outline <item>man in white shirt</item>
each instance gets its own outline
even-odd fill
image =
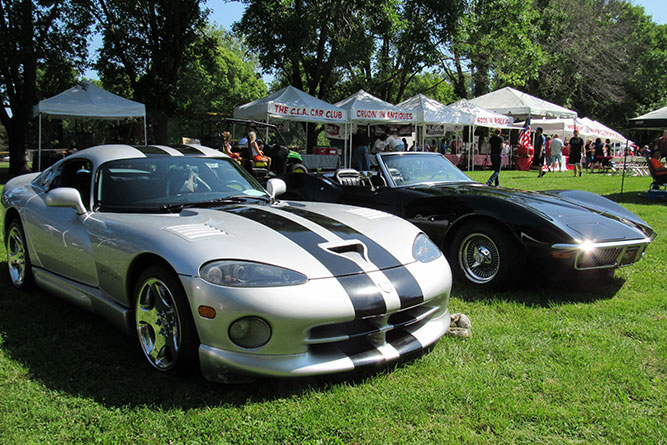
[[[560,139],[558,134],[554,134],[549,147],[551,152],[552,162],[551,166],[552,171],[562,171],[562,149],[564,144],[562,140]]]
[[[395,136],[391,135],[389,135],[386,139],[386,150],[389,151],[396,152],[401,151],[405,151],[405,148],[403,143],[401,139]]]

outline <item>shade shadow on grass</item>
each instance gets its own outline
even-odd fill
[[[455,284],[452,291],[452,295],[469,302],[487,301],[491,302],[499,300],[518,302],[530,307],[551,307],[558,305],[577,303],[592,303],[596,301],[613,298],[623,286],[625,280],[615,276],[609,277],[604,274],[591,280],[592,275],[582,276],[581,280],[567,280],[557,281],[549,280],[538,275],[527,274],[520,284],[503,290],[480,290],[467,286]]]
[[[620,204],[662,205],[667,205],[667,200],[655,200],[649,199],[648,194],[648,186],[646,191],[641,192],[635,191],[620,193],[616,193],[604,195],[607,198]]]
[[[288,397],[310,391],[325,391],[333,385],[346,384],[356,385],[380,376],[394,368],[406,365],[406,359],[396,364],[354,372],[323,376],[279,379],[258,379],[252,383],[231,385],[207,382],[200,374],[196,364],[191,375],[179,376],[164,375],[152,369],[146,362],[134,338],[125,334],[98,316],[77,307],[64,300],[35,288],[29,291],[18,291],[13,288],[6,273],[0,273],[0,332],[2,336],[2,348],[12,359],[21,364],[29,375],[28,380],[37,381],[51,389],[93,400],[106,406],[119,407],[155,406],[164,409],[176,408],[185,409],[218,406],[237,406]],[[6,261],[0,264],[1,272],[6,271]],[[421,353],[408,358],[412,360]]]

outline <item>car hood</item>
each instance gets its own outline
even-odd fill
[[[534,213],[576,238],[600,241],[613,241],[645,238],[653,238],[655,234],[649,225],[639,217],[613,201],[593,193],[575,190],[527,191],[497,187],[490,187],[477,183],[464,183],[462,184],[442,184],[413,186],[412,189],[433,195],[469,195],[508,202]]]
[[[107,223],[132,228],[131,240],[149,240],[142,249],[153,251],[167,259],[179,273],[197,275],[200,266],[207,262],[220,259],[232,259],[277,265],[303,273],[310,279],[349,275],[385,269],[414,262],[412,248],[415,238],[420,232],[418,228],[395,216],[375,210],[334,204],[279,201],[272,205],[236,205],[213,209],[187,209],[177,214],[152,215],[122,214],[107,215]]]

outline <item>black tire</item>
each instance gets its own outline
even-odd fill
[[[289,173],[308,173],[308,169],[302,164],[300,163],[296,163],[289,166]]]
[[[13,284],[17,289],[24,290],[32,288],[34,284],[30,259],[25,234],[19,217],[12,219],[8,228],[6,239],[6,243],[7,261],[10,278]]]
[[[158,371],[177,374],[189,373],[195,369],[197,364],[199,342],[189,305],[183,287],[174,274],[159,266],[153,266],[146,269],[139,277],[134,293],[134,310],[135,330],[139,346],[149,364]]]
[[[455,279],[461,283],[484,289],[496,289],[506,287],[512,283],[517,271],[521,269],[519,250],[511,236],[502,229],[485,222],[473,222],[462,227],[456,232],[448,249],[448,257]]]

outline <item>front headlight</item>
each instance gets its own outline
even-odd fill
[[[298,272],[291,270],[266,264],[233,260],[221,260],[205,264],[200,270],[200,275],[202,279],[213,284],[236,287],[258,287],[285,286],[303,284],[308,281],[306,276]]]
[[[424,234],[420,233],[415,239],[412,250],[413,257],[417,260],[423,263],[430,262],[440,257],[442,253],[438,247]]]

